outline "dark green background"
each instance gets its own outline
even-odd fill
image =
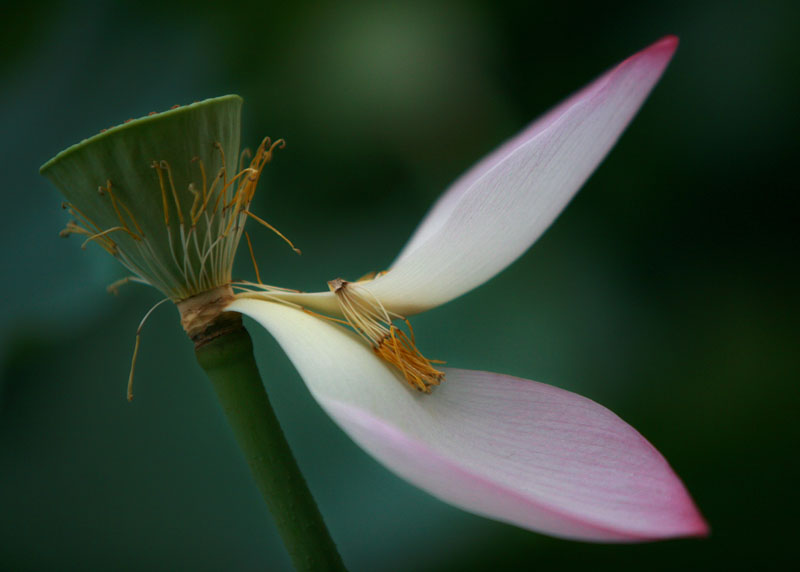
[[[163,2],[3,4],[0,22],[0,167],[2,171],[0,377],[0,570],[286,570],[290,564],[172,308],[159,308],[144,331],[133,404],[123,399],[135,329],[159,293],[133,285],[112,298],[103,287],[123,273],[100,249],[56,236],[66,220],[56,190],[37,174],[38,166],[64,147],[129,117],[229,92],[244,96],[244,144],[254,147],[265,134],[289,141],[267,170],[253,209],[293,239],[304,253],[300,258],[262,228],[251,230],[265,282],[304,289],[324,288],[326,280],[386,268],[438,194],[469,165],[541,112],[615,63],[668,33],[679,34],[682,44],[659,86],[606,162],[532,251],[490,283],[414,321],[423,351],[454,366],[498,371],[547,382],[587,395],[614,410],[648,437],[674,465],[713,527],[711,538],[628,546],[591,545],[552,539],[466,514],[406,485],[360,451],[317,407],[287,359],[265,333],[251,327],[269,392],[346,562],[352,570],[461,570],[472,569],[718,570],[774,568],[796,551],[798,498],[798,391],[797,148],[800,45],[797,2],[698,2],[346,3],[238,2],[231,5]],[[239,277],[254,277],[246,256],[240,256]]]

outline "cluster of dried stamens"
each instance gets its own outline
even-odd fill
[[[444,373],[436,369],[432,364],[438,364],[442,362],[425,358],[416,347],[414,333],[409,321],[401,316],[388,312],[376,297],[357,283],[336,279],[328,283],[331,290],[336,296],[341,311],[347,322],[358,334],[368,342],[378,356],[398,368],[410,386],[421,392],[430,393],[432,386],[439,385],[444,378]],[[404,321],[408,328],[410,336],[393,324],[394,319]]]
[[[152,285],[164,292],[176,302],[223,285],[230,284],[233,259],[248,216],[276,233],[298,252],[288,239],[265,221],[249,211],[263,167],[270,161],[274,150],[284,146],[284,141],[264,138],[248,166],[243,167],[249,151],[242,152],[238,173],[229,179],[224,151],[219,143],[213,144],[221,156],[222,166],[209,184],[205,165],[198,156],[191,160],[197,167],[200,184],[191,183],[183,190],[176,188],[169,162],[155,159],[151,163],[161,191],[161,206],[171,260],[163,260],[154,252],[154,247],[131,209],[122,201],[111,180],[98,189],[100,196],[107,197],[118,224],[103,229],[72,203],[63,204],[74,218],[62,232],[62,236],[73,234],[85,236],[84,247],[90,242],[97,242],[135,275],[119,282],[137,281]],[[190,193],[191,207],[182,207],[181,192]],[[120,232],[131,240],[114,240]],[[112,291],[119,283],[109,287]]]
[[[371,346],[376,355],[399,370],[408,384],[414,389],[424,393],[431,393],[433,386],[437,386],[444,380],[445,374],[433,366],[444,362],[425,358],[417,348],[413,329],[407,318],[389,311],[367,288],[360,284],[384,273],[371,273],[354,283],[338,278],[327,283],[334,294],[344,320],[315,312],[286,297],[285,294],[302,294],[296,290],[281,288],[264,284],[244,281],[233,283],[234,288],[240,291],[243,296],[269,300],[296,308],[316,317],[350,327]],[[408,329],[408,334],[394,324],[395,320],[405,322]]]

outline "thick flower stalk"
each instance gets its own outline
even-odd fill
[[[283,347],[320,405],[359,445],[394,472],[437,497],[472,512],[556,536],[591,541],[638,541],[707,534],[708,528],[683,485],[660,453],[641,435],[612,412],[584,397],[547,385],[499,374],[446,368],[424,357],[416,346],[408,317],[445,303],[490,279],[521,255],[546,230],[610,150],[662,74],[677,47],[677,38],[667,37],[626,60],[542,117],[469,170],[438,200],[390,268],[374,278],[351,282],[338,278],[330,281],[328,291],[313,293],[288,292],[266,286],[248,287],[226,309],[249,315],[269,330]]]

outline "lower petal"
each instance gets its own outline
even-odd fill
[[[429,396],[409,391],[399,373],[377,358],[359,338],[338,326],[274,302],[240,299],[228,306],[255,319],[275,336],[301,374],[316,400],[347,434],[380,462],[415,485],[445,501],[475,513],[551,535],[590,541],[637,541],[707,534],[708,528],[682,484],[660,453],[629,425],[607,409],[583,397],[545,384],[493,373],[447,369],[445,382]]]

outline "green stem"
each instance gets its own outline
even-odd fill
[[[254,359],[251,338],[242,325],[240,315],[235,315],[239,326],[229,327],[215,337],[196,345],[197,360],[211,381],[239,445],[250,467],[253,476],[266,502],[296,569],[304,571],[345,570],[344,565],[281,429],[264,388]]]

